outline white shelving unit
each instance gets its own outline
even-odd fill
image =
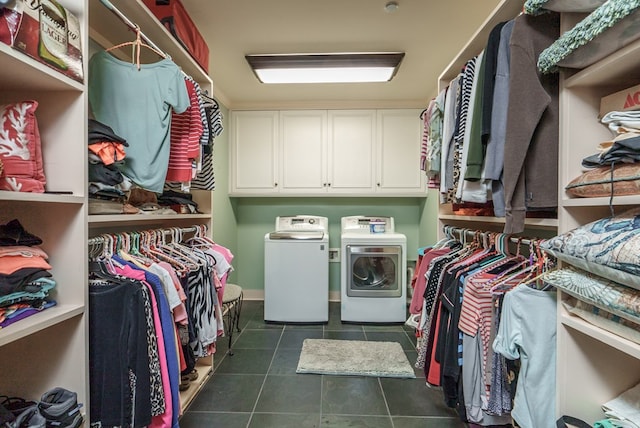
[[[526,229],[555,234],[563,233],[584,224],[610,215],[609,198],[573,198],[564,192],[564,186],[581,173],[581,159],[595,152],[597,144],[611,138],[611,132],[599,122],[600,98],[640,83],[640,71],[637,58],[640,54],[640,42],[634,42],[589,67],[579,71],[566,70],[561,73],[560,90],[560,137],[558,186],[559,190],[558,219],[526,219]],[[557,416],[570,415],[592,423],[605,417],[601,409],[603,404],[640,382],[640,345],[606,331],[568,313],[561,302],[568,297],[559,291],[557,345]],[[504,0],[500,3],[473,37],[439,77],[439,89],[444,88],[457,74],[466,61],[484,48],[490,31],[497,23],[511,19],[519,14],[524,2]],[[505,222],[502,218],[461,216],[454,215],[449,204],[439,206],[439,227],[447,224],[478,229],[500,230]],[[613,203],[616,214],[640,204],[640,196],[613,197]],[[562,14],[562,30],[570,29],[583,15]]]
[[[35,114],[40,132],[47,192],[66,191],[71,194],[29,193],[0,191],[0,223],[4,224],[16,218],[27,231],[41,238],[43,242],[41,246],[49,256],[52,277],[57,283],[51,295],[57,305],[0,330],[0,394],[15,396],[38,401],[43,393],[55,387],[62,387],[77,393],[79,402],[84,403],[83,412],[88,408],[87,291],[86,283],[87,271],[85,260],[87,255],[86,143],[87,101],[85,84],[76,81],[6,45],[0,43],[0,105],[27,100],[36,100],[39,104]],[[87,44],[87,0],[60,0],[61,4],[79,18],[84,56]]]
[[[636,42],[621,49],[589,67],[579,71],[566,71],[561,74],[559,180],[559,233],[563,233],[581,225],[610,215],[609,198],[573,198],[564,192],[564,186],[581,173],[581,159],[595,153],[597,144],[611,138],[612,134],[599,120],[600,98],[640,83],[637,58],[640,53],[640,42]],[[603,404],[640,382],[640,345],[603,330],[569,314],[560,301],[568,297],[561,292],[558,307],[558,363],[557,402],[559,414],[570,414],[592,423],[605,417],[601,409]],[[619,213],[640,203],[640,196],[613,197],[614,213]],[[562,14],[562,25],[565,30],[571,28],[578,19],[578,15]]]
[[[212,221],[212,192],[192,190],[193,198],[202,214],[148,215],[143,214],[129,215],[88,215],[88,235],[92,237],[104,233],[175,227],[186,227],[197,224],[206,224],[211,231]],[[206,90],[209,94],[213,94],[213,83],[208,75],[179,44],[149,10],[141,0],[110,0],[112,4],[133,23],[138,25],[140,29],[156,46],[169,55],[176,64],[199,84],[202,90]],[[89,37],[104,49],[136,38],[134,33],[113,13],[98,0],[89,0]],[[181,401],[183,409],[187,407],[213,372],[213,356],[199,359],[196,368],[199,374],[198,379],[190,385],[189,389],[181,393]],[[150,62],[157,61],[157,56],[150,51],[142,50],[141,62]],[[126,58],[127,52],[121,52],[122,58]],[[151,55],[145,59],[144,54]]]

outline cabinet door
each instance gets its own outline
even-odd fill
[[[419,117],[420,109],[398,109],[396,110],[379,110],[377,119],[378,165],[378,173],[376,186],[378,193],[389,193],[424,194],[426,190],[426,179],[424,173],[420,168],[421,124]]]
[[[328,128],[329,132],[328,145],[329,167],[328,173],[329,193],[372,193],[375,188],[375,121],[376,115],[374,110],[336,110],[329,112],[328,120],[329,124]]]
[[[230,152],[231,160],[230,170],[231,192],[242,194],[253,193],[264,194],[277,192],[278,188],[277,162],[278,122],[278,112],[272,111],[241,111],[231,113],[231,148]]]
[[[281,171],[282,183],[280,191],[284,193],[326,193],[328,186],[326,175],[327,164],[326,145],[326,131],[327,115],[326,111],[301,110],[297,111],[280,111],[281,144]]]

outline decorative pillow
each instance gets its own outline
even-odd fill
[[[613,171],[613,179],[610,166],[599,167],[585,172],[571,181],[565,188],[568,194],[578,197],[598,197],[611,196],[613,182],[613,196],[633,195],[640,194],[640,163],[633,163],[631,164],[615,164]]]
[[[608,0],[572,28],[564,33],[540,54],[537,65],[539,70],[543,73],[555,72],[560,67],[580,69],[588,66],[625,46],[640,37],[640,14],[637,10],[640,6],[640,0]]]
[[[542,281],[555,287],[578,299],[598,307],[635,323],[640,323],[640,291],[597,276],[573,267],[566,267],[561,269],[549,271],[541,276]]]
[[[584,13],[591,12],[604,3],[607,0],[527,0],[524,5],[524,9],[525,13],[535,15],[545,11],[566,12],[579,12]]]
[[[626,339],[640,344],[640,325],[598,307],[576,299],[572,299],[567,301],[563,301],[563,305],[571,314],[579,317],[596,326]]]
[[[634,208],[612,218],[604,218],[582,226],[542,242],[539,247],[557,258],[582,269],[628,286],[640,289],[640,208]]]
[[[0,176],[0,190],[43,193],[45,189],[46,180],[44,174],[39,130],[35,114],[38,105],[37,101],[25,101],[17,103],[0,106],[0,158],[4,166],[4,170]]]

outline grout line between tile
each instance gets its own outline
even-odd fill
[[[395,428],[394,422],[392,417],[390,413],[390,409],[387,400],[385,392],[381,382],[381,378],[379,377],[376,379],[378,380],[378,384],[382,393],[383,398],[385,405],[386,410],[387,412],[387,416],[388,416],[391,423],[392,428]]]
[[[248,419],[246,428],[249,428],[250,424],[252,420],[259,400],[263,391],[266,380],[275,358],[281,341],[285,330],[284,326],[281,330],[280,336],[276,345],[272,358],[266,371],[265,375],[255,402],[250,414],[249,421]]]

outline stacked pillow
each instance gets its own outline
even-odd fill
[[[35,114],[38,105],[37,101],[24,101],[0,106],[0,162],[3,166],[3,171],[0,172],[0,190],[43,193],[46,183],[43,166],[41,143],[37,120]]]
[[[563,268],[546,272],[540,278],[545,282],[582,301],[636,324],[640,324],[640,208],[633,208],[617,216],[601,219],[582,226],[540,243],[542,250],[569,264]]]
[[[614,217],[601,219],[587,224],[547,240],[541,244],[541,248],[559,259],[579,268],[627,286],[640,289],[640,208],[634,208]]]

